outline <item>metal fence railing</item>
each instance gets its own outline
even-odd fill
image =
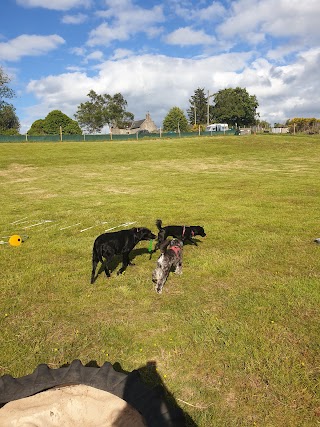
[[[234,135],[236,130],[232,129],[224,132],[179,132],[172,132],[152,133],[140,135],[138,134],[126,134],[122,135],[106,134],[102,134],[90,135],[86,134],[78,135],[41,135],[35,136],[27,135],[0,135],[0,142],[52,142],[68,142],[99,141],[111,141],[130,140],[134,141],[144,139],[158,139],[162,138],[171,139],[183,137],[213,136],[224,135]]]

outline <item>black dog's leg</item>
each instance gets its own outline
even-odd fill
[[[118,270],[117,274],[119,275],[123,273],[126,269],[128,265],[133,265],[135,264],[131,262],[129,258],[129,252],[125,252],[123,255],[123,260],[122,267]]]
[[[114,257],[115,253],[114,249],[112,248],[108,248],[104,253],[103,255],[105,259],[104,269],[105,273],[108,278],[111,277],[110,271],[109,268],[109,264],[112,258]]]
[[[163,241],[164,241],[166,237],[165,232],[165,230],[162,230],[158,233],[157,242],[153,251],[154,252],[156,252],[160,247]]]
[[[111,276],[110,273],[108,266],[108,261],[106,261],[105,264],[104,270],[107,277],[109,278]]]

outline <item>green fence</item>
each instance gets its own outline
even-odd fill
[[[136,134],[115,135],[107,134],[85,135],[87,134],[79,135],[44,135],[40,136],[18,135],[0,135],[0,142],[51,142],[69,142],[96,141],[105,141],[132,140],[134,141],[142,139],[159,139],[163,138],[168,139],[174,139],[182,137],[199,137],[199,132],[188,132],[182,133],[174,132],[160,133],[142,135]],[[224,132],[201,132],[200,136],[234,135],[235,131],[232,129]]]

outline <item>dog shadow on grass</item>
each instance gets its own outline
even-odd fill
[[[129,257],[131,262],[134,262],[135,258],[145,254],[149,254],[149,259],[151,261],[153,253],[157,258],[161,252],[157,251],[155,253],[152,249],[151,253],[147,248],[136,248],[138,249],[133,249],[130,253]],[[111,275],[115,275],[119,267],[122,263],[122,255],[115,255],[109,264],[109,270]],[[104,261],[100,266],[99,270],[94,278],[94,284],[99,276],[104,273],[106,262]],[[184,246],[198,246],[199,243],[203,243],[200,239],[192,238],[196,245],[194,245],[190,242],[186,241],[184,242]],[[135,268],[129,265],[126,269]]]
[[[122,265],[122,255],[117,255],[112,258],[112,259],[108,266],[109,268],[110,274],[115,275],[118,268],[118,267]],[[129,257],[131,262],[134,262],[134,259],[139,256],[145,254],[149,254],[149,252],[147,248],[140,248],[136,249],[133,249],[130,253]],[[100,267],[94,279],[94,283],[102,272],[103,273],[104,273],[106,262],[104,261],[100,266]],[[127,268],[135,267],[129,265]]]

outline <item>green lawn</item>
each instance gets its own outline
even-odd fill
[[[319,211],[320,179],[320,137],[254,135],[250,136],[229,136],[150,141],[58,143],[22,143],[0,144],[0,240],[7,241],[9,235],[18,234],[29,237],[20,247],[0,245],[1,278],[0,325],[1,330],[0,373],[21,376],[31,373],[40,362],[55,368],[78,358],[85,364],[94,360],[100,365],[107,361],[118,363],[127,371],[144,367],[148,361],[156,361],[158,372],[169,391],[198,426],[313,427],[320,424],[319,378],[320,355],[320,246],[312,241],[320,235]],[[112,275],[109,280],[101,273],[94,285],[90,285],[92,244],[95,238],[107,229],[128,222],[135,222],[134,226],[146,226],[156,232],[155,221],[159,217],[165,224],[203,225],[208,237],[199,239],[198,247],[186,245],[184,249],[184,269],[182,277],[171,275],[161,295],[156,294],[150,277],[158,256],[149,261],[148,242],[141,242],[133,253],[136,265],[128,268],[123,276]]]

